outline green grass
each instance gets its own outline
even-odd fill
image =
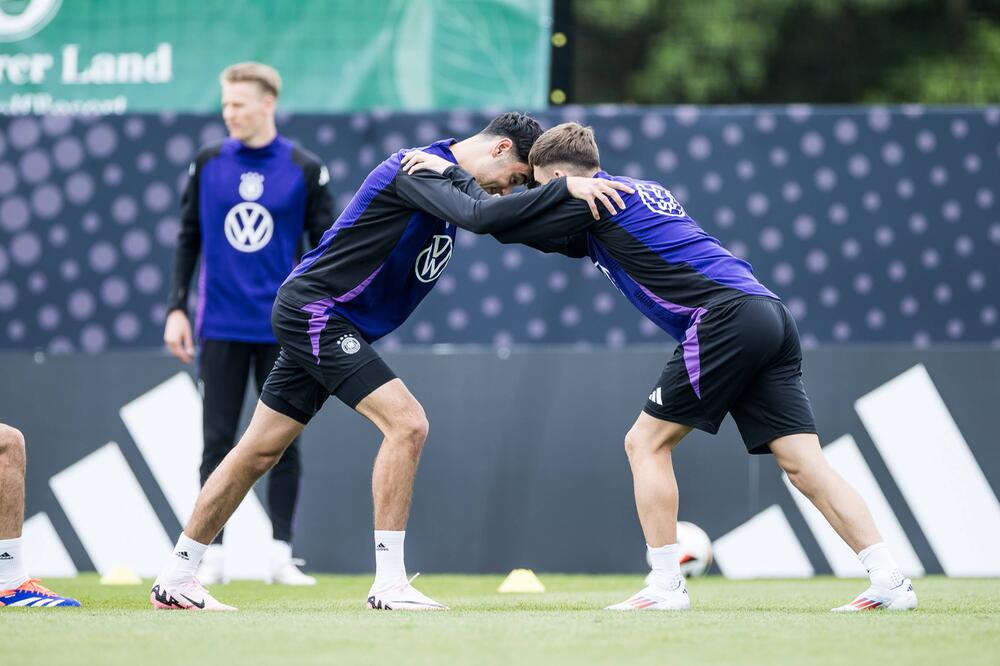
[[[823,578],[801,581],[729,581],[711,576],[688,583],[695,607],[687,613],[614,613],[598,610],[635,592],[642,583],[639,576],[541,575],[548,593],[518,596],[496,594],[501,576],[421,576],[419,589],[452,607],[451,612],[422,614],[366,611],[362,607],[370,580],[367,576],[322,576],[318,588],[283,588],[254,583],[236,583],[212,588],[219,599],[242,608],[239,613],[215,614],[152,611],[146,587],[103,587],[94,576],[44,581],[56,591],[82,599],[85,609],[0,609],[0,664],[283,664],[421,664],[432,663],[519,664],[644,663],[661,664],[906,664],[1000,664],[1000,580],[957,580],[934,577],[917,580],[920,609],[907,613],[874,612],[845,615],[828,613],[828,608],[845,603],[864,588],[862,581]]]

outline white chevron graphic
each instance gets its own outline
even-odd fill
[[[127,566],[143,577],[154,577],[173,546],[147,498],[116,443],[109,443],[50,478],[50,486],[98,572],[103,574],[115,566]]]
[[[201,399],[189,375],[181,372],[121,408],[119,414],[182,526],[189,518],[200,490],[199,468],[203,446]],[[269,555],[271,551],[271,523],[256,494],[251,491],[227,524],[224,535],[227,575],[234,579],[267,579],[269,575]]]
[[[65,547],[59,537],[47,514],[41,511],[25,521],[23,525],[22,534],[24,546],[25,561],[30,563],[31,574],[38,577],[74,577],[78,572]]]
[[[952,576],[1000,576],[1000,503],[923,365],[917,365],[857,400],[854,406],[947,575]],[[777,504],[766,509],[713,543],[716,559],[724,575],[737,578],[803,575],[805,554]],[[882,534],[906,576],[922,576],[925,570],[852,437],[846,435],[823,449],[829,461],[864,497]],[[837,577],[865,576],[865,572],[850,548],[839,538],[815,507],[782,477]],[[759,561],[762,552],[781,559],[780,548],[791,549],[790,561],[779,565]]]
[[[952,576],[1000,576],[1000,504],[924,366],[917,365],[856,401],[855,408],[947,575]]]
[[[890,548],[902,570],[908,577],[923,576],[924,568],[854,440],[850,435],[845,435],[823,448],[824,454],[831,466],[855,488],[865,501],[881,534]],[[792,485],[787,475],[782,473],[782,478],[836,576],[841,577],[865,577],[867,573],[854,552],[836,533],[819,511],[808,499]]]

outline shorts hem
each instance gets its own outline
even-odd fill
[[[748,453],[752,455],[766,455],[772,453],[769,447],[771,442],[781,437],[797,434],[818,434],[816,427],[799,427],[780,431],[771,434],[764,440],[758,442],[751,446],[747,446]]]
[[[270,408],[294,420],[303,425],[307,425],[314,414],[310,414],[293,405],[283,398],[268,391],[262,391],[260,398],[261,402]]]
[[[646,405],[642,411],[652,417],[662,421],[666,421],[682,425],[706,432],[713,435],[717,434],[720,426],[707,421],[683,417],[669,415],[655,412]]]
[[[331,393],[351,409],[355,409],[360,402],[377,389],[398,377],[380,357],[376,357],[360,366],[353,372],[342,380]]]

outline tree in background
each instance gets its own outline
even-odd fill
[[[566,0],[571,2],[575,25],[573,64],[574,102],[699,103],[875,103],[882,102],[983,103],[1000,101],[1000,0]]]

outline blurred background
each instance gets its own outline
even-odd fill
[[[0,22],[0,420],[20,426],[29,440],[28,510],[30,533],[55,572],[108,568],[125,551],[131,567],[152,573],[183,521],[201,447],[200,404],[190,371],[161,349],[167,294],[188,165],[201,145],[224,138],[217,74],[230,63],[253,59],[276,66],[283,78],[278,130],[315,152],[327,166],[338,212],[370,170],[393,150],[478,132],[498,110],[529,110],[547,127],[569,119],[594,126],[608,172],[662,182],[707,231],[744,259],[794,313],[807,350],[805,376],[821,430],[848,477],[875,490],[880,525],[889,524],[913,571],[1000,575],[1000,457],[993,416],[1000,399],[1000,3],[987,0],[388,0],[384,2],[217,0],[140,3],[117,0],[1,0]],[[426,407],[433,429],[417,486],[410,540],[415,566],[425,571],[502,571],[518,565],[553,571],[639,571],[643,553],[621,441],[673,349],[673,341],[638,314],[592,264],[549,256],[460,232],[454,257],[437,287],[403,327],[376,345]],[[678,459],[683,518],[697,522],[716,540],[722,574],[744,576],[853,572],[767,458],[748,458],[730,421],[716,438],[693,434]],[[370,568],[368,475],[378,433],[346,408],[331,404],[304,435],[305,478],[297,548],[319,571],[364,571]],[[145,506],[117,544],[93,537],[104,516],[98,506]],[[175,488],[155,461],[173,451],[190,464],[192,478]],[[740,569],[763,546],[788,557]],[[247,509],[248,542],[260,525],[260,504]],[[952,485],[914,483],[942,471]]]

